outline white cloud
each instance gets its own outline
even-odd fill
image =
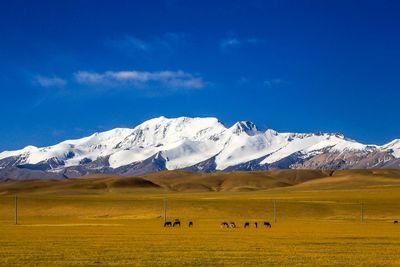
[[[106,43],[119,50],[124,53],[132,56],[139,54],[146,54],[152,52],[173,52],[176,48],[181,46],[186,43],[185,39],[186,35],[179,33],[170,32],[166,32],[158,36],[152,36],[145,39],[141,39],[131,35],[126,35],[119,39],[112,40]]]
[[[179,70],[180,71],[164,71],[152,72],[129,70],[127,71],[109,71],[102,73],[84,71],[80,71],[74,74],[75,82],[86,85],[117,87],[134,87],[143,88],[152,85],[160,85],[172,89],[202,89],[205,85],[202,77]]]
[[[256,38],[240,39],[236,37],[229,37],[222,40],[221,39],[220,45],[221,49],[226,49],[230,48],[237,47],[249,44],[257,44],[264,43],[264,40],[258,39]]]
[[[67,81],[63,79],[56,76],[49,77],[38,75],[37,75],[34,80],[35,83],[43,87],[62,87],[66,85],[67,83]]]

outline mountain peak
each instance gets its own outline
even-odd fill
[[[245,133],[249,135],[253,135],[257,132],[258,132],[257,126],[252,122],[250,121],[238,121],[240,122],[236,122],[231,128],[233,133],[239,135],[242,133]]]

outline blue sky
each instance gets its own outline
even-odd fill
[[[174,0],[152,1],[16,1],[3,2],[0,11],[0,150],[21,148],[29,144],[40,146],[50,145],[66,139],[77,138],[116,127],[132,127],[145,120],[162,115],[169,117],[184,116],[214,116],[229,125],[239,120],[251,120],[263,129],[272,128],[278,131],[311,132],[340,132],[361,142],[382,144],[400,136],[400,125],[398,121],[400,113],[400,3],[396,1],[185,1]]]

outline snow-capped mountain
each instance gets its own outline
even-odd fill
[[[134,128],[118,128],[75,140],[68,140],[52,146],[39,148],[30,146],[14,151],[5,151],[0,154],[0,178],[14,178],[21,172],[36,171],[35,175],[39,176],[41,172],[51,173],[57,177],[73,177],[93,173],[114,173],[130,175],[136,175],[154,171],[182,169],[197,171],[209,171],[259,170],[279,168],[341,169],[346,168],[400,168],[400,139],[383,146],[365,145],[338,134],[322,133],[310,134],[288,133],[279,133],[271,129],[260,131],[252,122],[244,121],[238,122],[228,128],[215,118],[193,118],[183,117],[171,119],[160,117],[145,122]]]

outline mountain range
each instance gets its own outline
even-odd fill
[[[0,152],[0,179],[67,178],[99,173],[135,176],[165,170],[183,170],[195,172],[246,171],[277,169],[306,169],[327,170],[350,169],[377,169],[381,168],[400,169],[400,139],[381,146],[362,144],[337,133],[280,133],[271,129],[260,131],[254,123],[247,121],[241,121],[228,128],[216,118],[191,118],[187,117],[171,118],[159,117],[144,122],[133,128],[118,128],[74,140],[67,140],[53,146],[43,147],[28,146],[20,150]]]

